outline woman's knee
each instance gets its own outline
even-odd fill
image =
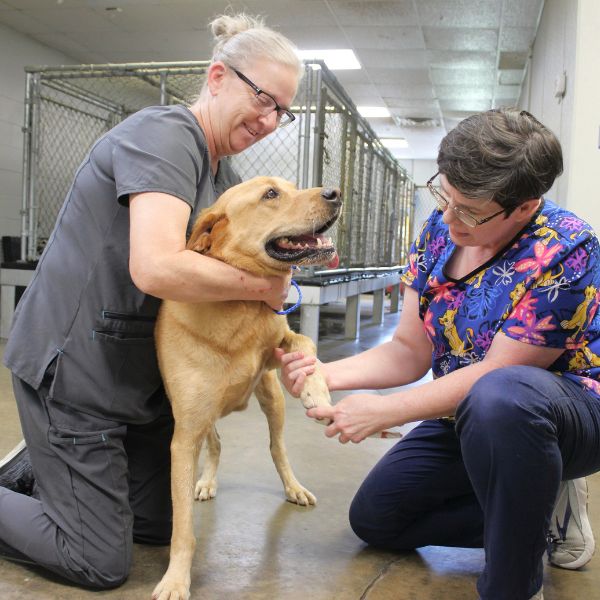
[[[537,367],[517,366],[499,368],[484,375],[474,384],[465,398],[458,406],[456,414],[458,433],[467,425],[478,427],[483,430],[492,429],[497,430],[505,425],[510,427],[521,420],[528,420],[536,417],[545,410],[543,400],[535,383],[536,378],[542,374],[547,375],[546,371]]]
[[[377,512],[372,510],[372,503],[359,491],[352,500],[349,510],[349,522],[352,529],[359,538],[367,543],[372,544],[372,532],[377,528],[378,524]]]
[[[406,549],[411,549],[415,546],[406,547],[403,543],[402,536],[404,519],[402,517],[402,507],[399,503],[395,503],[392,509],[387,503],[380,502],[375,494],[367,494],[363,490],[359,490],[351,502],[349,513],[349,523],[356,536],[366,543],[376,548],[397,550]]]
[[[84,561],[79,565],[70,565],[70,572],[67,576],[81,585],[99,590],[116,588],[123,584],[127,579],[129,575],[131,564],[131,548],[122,548],[107,551],[91,560]]]

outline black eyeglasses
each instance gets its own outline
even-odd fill
[[[449,207],[453,210],[459,220],[466,225],[472,228],[488,222],[494,218],[505,212],[504,208],[497,212],[489,216],[482,219],[478,219],[473,215],[464,209],[450,205],[449,201],[434,187],[433,182],[440,173],[437,173],[427,181],[426,185],[441,210],[444,210]]]
[[[265,116],[269,115],[271,112],[276,111],[277,115],[278,127],[285,127],[295,120],[295,115],[287,109],[281,107],[271,95],[261,89],[243,74],[237,70],[232,68],[232,69],[240,79],[253,89],[255,93],[255,98],[260,113]]]

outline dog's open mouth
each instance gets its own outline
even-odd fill
[[[328,228],[331,223],[328,224],[315,233],[306,233],[295,235],[290,234],[272,239],[267,242],[265,249],[267,254],[276,260],[289,263],[298,264],[320,264],[332,266],[338,262],[336,250],[331,239],[323,234]]]

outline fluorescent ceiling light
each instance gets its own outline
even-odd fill
[[[297,50],[299,58],[308,60],[313,59],[323,60],[328,68],[332,70],[338,70],[361,69],[361,66],[352,49],[317,49],[313,50]]]
[[[408,141],[404,138],[381,138],[380,141],[385,147],[389,149],[393,149],[408,148]]]
[[[360,114],[365,118],[390,117],[391,115],[389,110],[385,107],[359,106],[357,108]]]

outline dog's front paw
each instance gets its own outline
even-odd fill
[[[303,405],[307,409],[331,404],[330,393],[323,377],[318,374],[314,374],[307,377],[302,391],[300,395],[300,398]]]
[[[303,506],[316,505],[317,499],[311,492],[298,483],[291,485],[285,487],[287,501]]]
[[[152,594],[152,600],[189,600],[190,596],[189,588],[190,586],[189,580],[187,583],[173,579],[167,573],[155,588]]]
[[[216,496],[217,488],[217,483],[216,479],[204,480],[206,479],[201,479],[197,481],[195,488],[194,496],[196,500],[204,501],[212,499]]]

